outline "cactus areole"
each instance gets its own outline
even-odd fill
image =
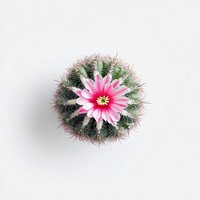
[[[142,87],[133,71],[132,67],[124,63],[116,57],[103,56],[97,55],[91,55],[93,56],[83,58],[82,60],[78,60],[63,76],[58,85],[54,98],[54,107],[61,122],[61,126],[69,133],[76,138],[89,141],[93,143],[102,143],[106,141],[111,141],[124,138],[138,124],[143,106],[143,96]]]

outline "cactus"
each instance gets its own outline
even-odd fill
[[[132,69],[116,57],[103,56],[97,55],[93,55],[77,61],[62,78],[58,85],[54,98],[54,107],[61,121],[61,125],[66,131],[76,138],[94,143],[103,143],[106,141],[110,141],[124,138],[138,123],[141,115],[144,102],[143,99],[143,93],[142,86],[139,82]]]

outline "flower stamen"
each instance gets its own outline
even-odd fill
[[[107,96],[102,96],[98,97],[96,101],[98,105],[107,105],[109,102],[109,97]]]

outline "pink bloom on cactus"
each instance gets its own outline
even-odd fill
[[[94,81],[90,79],[84,79],[84,83],[86,89],[80,90],[76,92],[79,97],[76,101],[79,105],[83,105],[79,108],[79,113],[84,114],[82,113],[87,113],[88,118],[94,117],[97,122],[99,122],[103,120],[107,121],[112,124],[120,120],[120,114],[128,105],[127,106],[128,100],[128,98],[124,96],[125,94],[129,92],[129,90],[126,86],[122,85],[120,85],[122,80],[116,79],[112,81],[111,82],[111,77],[112,76],[108,75],[103,78],[98,74],[96,74],[94,80]]]

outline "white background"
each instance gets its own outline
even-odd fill
[[[196,0],[151,1],[101,0],[97,1],[35,0],[3,0],[1,4],[0,63],[0,156],[0,200],[7,200],[19,199],[24,200],[46,199],[50,200],[59,199],[63,200],[74,199],[101,200],[121,199],[132,200],[200,200],[200,1]],[[141,126],[125,140],[99,147],[90,144],[72,140],[62,129],[58,129],[59,124],[50,104],[56,87],[56,82],[69,66],[81,57],[95,53],[107,54],[115,56],[117,52],[120,58],[134,66],[138,76],[146,85],[146,100],[152,104],[146,105],[145,114],[141,122]]]

